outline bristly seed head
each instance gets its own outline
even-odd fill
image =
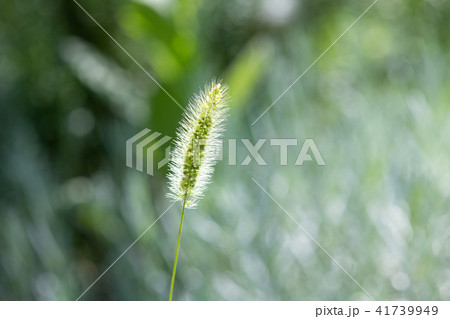
[[[220,141],[221,135],[224,130],[224,122],[226,119],[228,110],[227,105],[228,99],[227,86],[217,81],[211,81],[213,82],[191,100],[181,122],[178,130],[174,148],[169,166],[169,191],[168,196],[175,200],[186,200],[186,208],[194,208],[201,197],[210,181],[216,160],[216,155],[217,149],[221,146]]]

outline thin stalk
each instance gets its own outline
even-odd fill
[[[179,250],[181,234],[184,216],[185,209],[187,196],[184,197],[184,198],[182,210],[180,225],[179,229],[177,245],[176,252],[173,269],[171,284],[170,292],[169,301],[172,301],[173,290],[176,272],[177,263]]]

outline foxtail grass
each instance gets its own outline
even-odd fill
[[[221,144],[220,139],[224,130],[224,123],[226,119],[228,110],[227,106],[228,100],[227,86],[218,81],[213,81],[208,86],[191,100],[180,124],[175,141],[175,145],[172,155],[168,173],[169,185],[168,197],[173,200],[182,202],[181,219],[179,229],[170,290],[169,300],[172,300],[180,244],[181,234],[185,211],[188,208],[195,208],[205,192],[213,174],[216,161],[217,151]]]

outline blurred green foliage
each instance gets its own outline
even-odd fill
[[[313,138],[327,164],[323,167],[309,161],[302,166],[292,165],[299,152],[293,152],[288,166],[279,166],[277,150],[266,143],[261,152],[269,165],[229,166],[226,161],[219,162],[212,184],[199,208],[187,213],[184,226],[174,300],[344,300],[369,298],[253,181],[253,177],[325,247],[327,251],[377,299],[450,299],[450,116],[450,32],[450,2],[443,0],[381,0],[254,125],[250,124],[368,7],[372,1],[293,0],[231,1],[171,0],[99,1],[78,1],[183,107],[193,93],[215,76],[228,82],[232,99],[227,138],[268,138]],[[182,112],[173,100],[104,32],[73,1],[13,0],[0,4],[0,161],[0,300],[74,300],[167,208],[165,168],[152,177],[125,166],[125,141],[145,127],[173,137]],[[81,299],[86,300],[167,300],[180,212],[179,205],[173,206]],[[248,153],[238,142],[238,165]]]

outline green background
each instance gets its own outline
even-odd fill
[[[183,106],[212,78],[222,78],[230,87],[231,102],[226,137],[256,141],[261,138],[297,138],[300,146],[291,147],[287,166],[279,164],[279,150],[266,142],[261,152],[268,165],[229,166],[226,160],[218,163],[211,185],[197,209],[186,212],[174,294],[175,300],[366,300],[370,297],[272,201],[252,179],[256,179],[376,300],[450,300],[450,116],[450,2],[443,0],[380,0],[254,125],[250,124],[355,21],[373,1],[316,0],[212,1],[188,0],[93,1],[79,0],[80,4]],[[0,300],[75,300],[168,207],[166,167],[150,176],[125,166],[125,141],[146,127],[173,137],[183,111],[73,1],[11,0],[0,4]],[[178,202],[84,295],[81,300],[167,300],[181,208]],[[322,167],[311,161],[301,166],[293,165],[304,139],[312,137],[327,164]],[[248,153],[238,140],[238,165]]]

